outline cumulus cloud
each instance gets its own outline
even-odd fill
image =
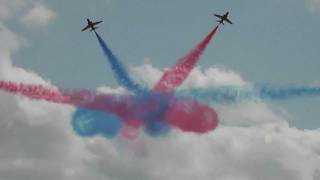
[[[306,0],[306,5],[309,11],[312,12],[316,12],[320,10],[320,0]]]
[[[92,175],[84,169],[81,163],[81,158],[86,158],[88,153],[83,153],[84,149],[82,140],[73,135],[69,122],[70,116],[74,108],[55,104],[50,104],[43,101],[35,101],[1,92],[0,93],[0,168],[0,179],[12,180],[27,179],[71,179],[76,172],[80,172],[78,177],[88,178],[97,177]],[[1,23],[0,34],[0,41],[6,43],[1,43],[0,48],[0,79],[37,84],[50,85],[50,83],[36,74],[18,67],[13,66],[11,62],[11,56],[13,52],[16,52],[23,43],[24,40]],[[0,9],[6,9],[8,13],[4,15],[0,13],[0,18],[11,18],[13,9],[18,9],[22,6],[26,6],[27,1],[4,0],[0,2]]]
[[[16,51],[20,47],[22,42],[21,38],[16,35],[7,28],[7,27],[0,23],[0,38],[2,43],[0,45],[0,62],[1,64],[10,62],[10,55],[12,51]]]
[[[12,16],[20,10],[24,8],[27,4],[28,4],[33,0],[23,0],[25,1],[17,0],[1,0],[0,3],[0,19],[3,20],[7,19],[12,18]]]
[[[131,141],[120,138],[109,140],[99,137],[88,139],[81,139],[73,134],[69,122],[70,113],[74,110],[70,107],[29,100],[1,93],[0,99],[7,104],[1,104],[0,142],[3,146],[0,155],[1,159],[0,168],[1,176],[7,179],[85,179],[89,178],[96,179],[187,179],[215,179],[219,180],[238,179],[252,180],[259,179],[263,180],[274,179],[284,180],[288,179],[311,180],[319,175],[320,157],[320,130],[301,130],[289,127],[286,119],[272,110],[268,105],[260,104],[243,107],[223,107],[219,113],[223,111],[225,121],[224,125],[220,125],[216,131],[203,135],[174,131],[167,136],[159,138],[152,138],[142,135],[138,139]],[[124,90],[105,88],[100,88],[100,92],[120,92]],[[35,84],[43,81],[31,80]],[[206,73],[198,73],[202,76]]]
[[[191,71],[190,75],[182,85],[181,88],[202,88],[217,87],[233,85],[236,86],[248,86],[251,84],[244,81],[241,76],[233,71],[229,70],[225,68],[211,67],[204,69],[200,67],[196,67]],[[152,64],[147,62],[147,63],[140,66],[132,67],[131,71],[142,80],[150,87],[151,87],[159,80],[166,69],[163,71],[157,68],[152,66]],[[144,75],[148,73],[148,76]]]
[[[258,103],[253,103],[233,105],[225,106],[227,105],[216,105],[215,108],[219,113],[220,123],[224,125],[231,126],[249,127],[254,126],[269,124],[286,124],[287,120],[284,118],[286,114],[282,113],[281,113],[280,117],[279,114],[275,113],[269,105],[260,102]]]
[[[213,103],[214,108],[218,110],[219,114],[220,123],[227,125],[234,126],[249,126],[255,124],[262,124],[280,122],[285,122],[286,120],[277,116],[267,104],[261,103],[254,103],[235,105],[217,105]],[[190,75],[182,85],[181,87],[182,89],[195,88],[208,88],[212,87],[233,86],[244,86],[249,87],[250,83],[243,80],[241,76],[233,71],[224,68],[210,67],[205,69],[198,67],[192,70]],[[140,66],[132,67],[131,71],[142,80],[151,88],[158,81],[165,70],[163,71],[154,67],[153,67],[151,63],[147,63]],[[149,76],[145,76],[146,73]]]
[[[203,179],[232,180],[236,179],[245,180],[267,180],[272,179],[287,180],[319,180],[320,174],[320,130],[300,130],[288,125],[286,115],[273,110],[273,106],[263,103],[235,106],[225,106],[215,107],[218,111],[222,124],[213,132],[203,135],[199,135],[173,130],[169,135],[159,138],[152,138],[142,135],[134,140],[126,140],[119,137],[112,140],[107,140],[100,137],[88,139],[82,139],[74,134],[69,120],[74,108],[69,106],[53,104],[42,101],[36,101],[0,92],[0,179],[13,180],[72,179],[76,180],[95,179],[99,180],[140,179],[158,180],[163,179]],[[0,41],[7,43],[0,46],[0,79],[52,86],[49,82],[35,73],[12,65],[11,60],[12,53],[18,50],[23,42],[20,37],[4,26],[0,30]],[[196,68],[184,84],[182,88],[197,87],[201,88],[228,85],[251,85],[236,72],[223,68],[211,67],[213,68]],[[154,67],[150,64],[139,66],[131,70],[150,87],[159,79],[163,71]],[[12,5],[10,2],[16,1],[21,6],[27,7],[26,2],[30,2],[28,12],[32,11],[33,5],[32,1],[2,0],[0,4],[0,8],[8,9]],[[112,89],[108,87],[99,88],[99,92],[126,93],[125,89]],[[6,17],[10,16],[11,11],[9,9]]]
[[[42,26],[42,27],[46,26],[49,22],[50,21],[56,17],[56,15],[52,10],[45,7],[44,5],[40,4],[35,4],[33,8],[28,11],[25,16],[21,19],[22,23],[29,27],[33,27],[34,25],[38,26]]]
[[[0,3],[0,22],[5,22],[9,20],[15,21],[19,21],[20,22],[27,27],[39,26],[42,27],[46,26],[52,20],[56,17],[56,13],[52,10],[50,8],[46,7],[44,1],[42,0],[1,0]]]
[[[213,133],[201,136],[190,134],[182,134],[179,132],[173,132],[169,136],[158,139],[154,139],[147,137],[140,138],[134,142],[128,142],[121,140],[106,143],[102,143],[103,139],[96,139],[87,146],[94,153],[97,159],[86,161],[89,168],[111,179],[196,179],[202,180],[209,179],[239,179],[254,180],[258,179],[265,180],[274,179],[285,180],[300,179],[311,180],[318,169],[320,162],[318,158],[319,154],[319,146],[313,146],[320,142],[316,137],[320,135],[318,131],[302,131],[283,125],[270,125],[266,126],[245,128],[241,127],[220,127]]]
[[[164,139],[156,140],[145,137],[140,143],[140,149],[134,146],[129,148],[130,150],[134,149],[136,156],[141,156],[138,160],[126,161],[126,165],[119,164],[118,167],[125,167],[134,176],[140,175],[139,178],[156,179],[219,179],[223,180],[234,179],[243,179],[247,180],[264,179],[298,179],[312,180],[318,178],[320,161],[319,154],[320,142],[317,137],[320,135],[320,130],[301,130],[294,128],[288,127],[288,116],[285,110],[274,110],[271,105],[261,102],[257,103],[253,103],[228,106],[215,106],[214,108],[218,111],[220,120],[220,127],[214,132],[201,136],[190,134],[182,134],[177,132]],[[184,88],[195,86],[199,88],[216,87],[228,85],[245,86],[250,86],[250,83],[243,80],[240,75],[228,69],[214,68],[201,69],[197,67],[183,85]],[[151,86],[161,77],[162,71],[149,64],[138,67],[131,68],[133,72]],[[104,155],[101,154],[100,162],[95,166],[107,167],[111,166],[106,162],[102,161]],[[131,168],[136,161],[143,167],[137,167]],[[141,169],[148,168],[145,174],[140,174]],[[115,173],[109,173],[106,168],[102,170],[108,175]],[[143,76],[148,72],[149,76]],[[98,152],[104,152],[101,148]],[[302,164],[308,164],[304,167]]]

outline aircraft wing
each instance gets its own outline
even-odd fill
[[[102,23],[104,21],[96,21],[98,22],[94,22],[93,25],[96,25]]]
[[[81,30],[84,31],[90,28],[89,24],[87,27],[86,25],[86,27]]]
[[[225,19],[225,21],[229,22],[227,23],[233,24],[229,19]]]
[[[217,17],[219,18],[222,18],[223,16],[215,14],[213,15]]]

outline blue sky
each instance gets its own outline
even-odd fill
[[[98,20],[105,20],[98,31],[117,55],[127,65],[138,65],[144,63],[145,59],[149,58],[153,65],[160,68],[168,67],[174,64],[176,60],[189,50],[207,34],[216,23],[212,13],[223,13],[228,10],[231,12],[230,18],[234,21],[234,25],[222,26],[200,61],[200,66],[204,67],[213,66],[225,67],[238,73],[247,81],[257,84],[271,84],[282,86],[295,84],[300,85],[308,85],[316,83],[320,78],[319,66],[320,29],[319,14],[310,12],[306,6],[306,2],[301,0],[238,1],[224,0],[217,1],[207,0],[196,1],[190,0],[182,1],[177,0],[151,1],[147,0],[117,1],[96,0],[91,2],[80,0],[76,2],[72,1],[48,1],[48,6],[55,11],[57,18],[46,27],[35,31],[21,27],[13,22],[14,30],[26,36],[29,44],[14,55],[14,63],[18,66],[34,71],[59,86],[74,88],[92,88],[103,85],[117,86],[109,67],[105,60],[93,34],[80,32],[85,23],[87,17]],[[290,113],[295,114],[292,118],[293,125],[303,128],[316,128],[320,127],[318,108],[320,104],[320,98],[310,98],[305,100],[293,100],[277,103],[281,107],[287,108]]]

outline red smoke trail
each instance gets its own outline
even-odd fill
[[[144,119],[145,118],[151,121],[168,123],[172,127],[174,127],[186,132],[205,133],[216,128],[218,123],[218,118],[216,112],[208,106],[199,103],[190,99],[178,99],[174,96],[170,95],[162,95],[160,99],[157,95],[152,95],[146,96],[146,100],[139,97],[128,95],[117,96],[117,95],[98,94],[94,92],[86,90],[74,90],[68,91],[64,90],[60,90],[50,87],[47,88],[40,85],[17,84],[12,82],[0,81],[0,90],[2,90],[13,94],[25,96],[33,99],[44,100],[55,103],[71,105],[78,107],[104,112],[116,114],[124,124],[122,132],[125,137],[134,138],[138,135],[140,128],[146,125]],[[158,121],[157,118],[163,118],[163,121]],[[162,113],[162,108],[164,108]],[[159,109],[161,113],[159,114]]]
[[[192,132],[200,134],[203,134],[213,130],[218,126],[218,116],[215,110],[208,106],[204,104],[200,104],[200,103],[194,100],[188,99],[181,99],[174,101],[168,109],[165,116],[165,120],[173,127],[180,129],[185,132]]]
[[[131,100],[126,96],[122,97],[122,99],[115,95],[114,96],[98,94],[94,92],[87,90],[60,90],[50,87],[44,87],[40,85],[34,85],[19,83],[10,82],[4,81],[0,81],[0,90],[2,90],[10,93],[27,97],[33,99],[41,100],[45,100],[51,102],[62,104],[66,104],[100,111],[119,112],[119,115],[123,116],[127,111],[128,103]]]
[[[132,113],[129,111],[141,111],[147,109],[146,104],[141,107],[137,107],[135,103],[140,103],[135,101],[134,101],[132,96],[126,95],[121,96],[115,95],[99,94],[95,92],[87,90],[58,90],[54,88],[48,87],[44,87],[40,85],[33,85],[3,81],[0,81],[0,90],[2,90],[10,93],[27,97],[33,99],[41,100],[45,100],[51,102],[62,104],[66,104],[98,111],[113,112],[121,117],[125,119],[132,119]],[[130,121],[129,124],[135,125],[136,123]]]
[[[62,95],[59,91],[54,89],[55,88],[46,88],[40,85],[26,85],[22,83],[18,84],[12,82],[0,81],[0,89],[13,94],[21,95],[29,97],[33,99],[40,99],[45,100],[51,102],[66,104],[72,104],[71,100],[67,97]]]
[[[185,56],[181,58],[173,68],[165,72],[164,74],[158,83],[154,86],[153,90],[158,92],[171,91],[180,86],[183,82],[188,76],[195,65],[198,61],[200,57],[215,34],[219,26],[218,24],[200,43]]]
[[[106,112],[113,112],[126,120],[130,119],[130,109],[134,109],[132,103],[132,99],[128,96],[122,96],[122,97],[115,95],[98,94],[94,92],[87,90],[58,90],[54,88],[50,87],[44,87],[40,85],[33,85],[20,83],[16,83],[8,81],[0,81],[0,90],[1,90],[17,95],[19,95],[38,100],[45,100],[49,102],[71,105],[78,107],[86,108],[99,111]],[[131,124],[131,121],[127,123]]]
[[[155,135],[165,133],[167,129],[167,123],[170,127],[174,127],[186,132],[205,133],[216,128],[218,124],[218,116],[214,109],[208,106],[191,99],[181,99],[174,96],[174,93],[166,93],[166,91],[172,91],[176,88],[181,85],[183,81],[187,78],[212,38],[215,34],[219,26],[216,26],[199,44],[184,57],[179,60],[175,67],[165,73],[158,83],[154,86],[153,90],[141,96],[124,95],[122,96],[99,94],[95,92],[84,90],[69,91],[58,89],[36,85],[19,84],[11,82],[0,81],[0,89],[13,94],[22,95],[34,99],[40,99],[56,103],[73,105],[79,108],[84,108],[114,114],[118,116],[123,124],[122,133],[126,138],[134,138],[138,135],[140,127],[145,127],[151,135]],[[97,127],[95,134],[100,132],[101,123],[106,121],[96,121],[93,127]],[[86,133],[90,135],[91,131],[86,132],[81,130],[79,134],[86,135]],[[101,119],[101,115],[97,113],[97,118]],[[152,91],[162,92],[158,94]],[[103,116],[107,118],[112,116]]]

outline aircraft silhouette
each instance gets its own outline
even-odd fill
[[[224,25],[224,21],[228,22],[229,24],[233,24],[228,18],[229,12],[227,12],[223,15],[214,14],[214,16],[219,17],[217,18],[221,19],[216,21],[219,22],[219,23]]]
[[[94,31],[96,31],[94,30],[99,28],[95,26],[97,25],[103,22],[103,21],[92,22],[91,20],[87,19],[87,26],[82,29],[82,31],[86,31],[87,29],[91,28],[90,31],[90,32]]]

